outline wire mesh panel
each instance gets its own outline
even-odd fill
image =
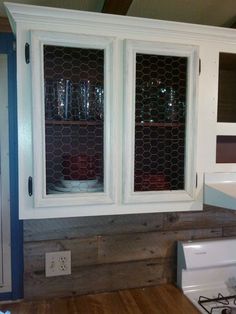
[[[103,191],[103,179],[104,173],[103,152],[104,89],[104,50],[98,49],[91,49],[64,47],[59,46],[45,45],[44,50],[45,114],[45,141],[46,163],[46,186],[47,194],[66,193],[95,192]]]
[[[187,57],[182,57],[144,54],[138,53],[136,56],[136,80],[135,101],[136,105],[135,110],[135,149],[134,172],[134,191],[140,191],[179,190],[184,189],[185,141],[185,133],[187,74]]]

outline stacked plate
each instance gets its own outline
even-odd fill
[[[85,193],[98,192],[102,192],[103,190],[103,185],[96,180],[66,180],[62,179],[56,184],[52,184],[49,190],[48,189],[49,194],[66,193]]]

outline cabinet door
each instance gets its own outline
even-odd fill
[[[33,159],[33,187],[34,207],[41,207],[104,204],[114,202],[113,149],[116,140],[112,137],[114,129],[112,117],[112,49],[113,42],[112,38],[97,37],[82,35],[74,35],[54,32],[32,31],[31,36],[32,73]],[[31,183],[31,178],[29,178],[29,186]]]
[[[191,46],[153,42],[127,40],[125,48],[125,70],[127,74],[124,113],[125,128],[124,157],[124,203],[187,201],[192,201],[195,197],[196,173],[196,129],[197,117],[196,102],[199,60],[197,47]]]

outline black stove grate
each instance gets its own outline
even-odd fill
[[[230,314],[232,309],[232,308],[230,305],[230,300],[233,300],[233,304],[236,305],[236,295],[224,296],[220,293],[219,293],[217,298],[210,298],[203,296],[199,296],[198,304],[206,311],[206,313],[212,314],[219,313],[219,311],[220,309],[222,314]]]

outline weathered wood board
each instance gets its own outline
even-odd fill
[[[47,296],[53,296],[77,294],[83,294],[137,287],[149,286],[166,282],[174,282],[176,271],[176,245],[178,240],[187,240],[213,238],[230,237],[236,236],[236,212],[210,206],[206,206],[202,212],[187,212],[113,216],[90,217],[62,219],[30,220],[24,222],[25,297],[29,299]],[[72,257],[72,276],[66,276],[46,278],[44,266],[45,253],[70,249]]]
[[[92,293],[104,291],[113,291],[119,289],[124,289],[128,288],[149,286],[172,281],[174,276],[174,261],[170,259],[164,261],[159,259],[155,259],[153,260],[132,262],[132,263],[105,264],[93,266],[79,267],[72,272],[72,275],[68,276],[62,276],[46,278],[43,273],[26,273],[25,278],[25,294],[26,298],[36,298],[58,296],[81,294]]]

